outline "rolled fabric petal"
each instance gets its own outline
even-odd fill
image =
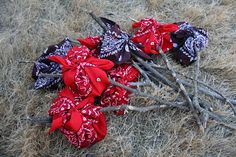
[[[109,84],[109,83],[106,72],[105,71],[109,70],[114,66],[113,62],[105,59],[100,59],[90,55],[92,54],[87,52],[89,52],[89,49],[84,46],[80,46],[82,47],[75,47],[71,48],[74,50],[69,50],[68,54],[67,56],[63,58],[58,56],[53,56],[49,57],[49,59],[58,63],[62,65],[62,77],[65,84],[73,90],[77,92],[80,96],[84,98],[90,96],[100,96],[101,94],[104,90]]]
[[[170,51],[174,54],[174,58],[181,64],[185,66],[187,66],[196,61],[197,59],[197,53],[204,49],[207,46],[208,42],[208,33],[205,29],[201,28],[194,27],[190,24],[186,22],[181,22],[177,23],[179,25],[179,29],[175,32],[171,34],[171,38],[174,44],[174,46],[172,50]]]
[[[100,100],[100,105],[103,107],[112,106],[116,106],[128,104],[130,98],[129,97],[130,92],[120,87],[112,85],[109,85],[103,93]],[[129,87],[133,88],[130,84],[129,86],[129,82],[134,81],[136,81],[139,76],[139,73],[137,69],[131,65],[127,64],[123,64],[114,68],[108,72],[111,77],[113,80]],[[123,115],[125,111],[121,110],[119,111],[118,111],[113,112],[117,115]]]
[[[175,31],[178,30],[178,25],[176,24],[162,24],[158,22],[153,18],[144,18],[139,21],[134,23],[132,26],[134,28],[139,28],[137,32],[134,35],[132,39],[135,43],[139,43],[139,44],[143,45],[143,51],[148,54],[159,54],[158,50],[157,49],[160,45],[164,53],[165,52],[166,52],[173,47],[173,44],[171,40],[170,39],[170,33]]]
[[[83,45],[87,47],[91,50],[91,49],[95,49],[99,46],[100,42],[100,37],[98,36],[89,36],[87,37],[83,39],[84,38],[80,38],[76,39],[82,44],[80,45]]]
[[[106,135],[107,131],[106,122],[106,118],[104,114],[100,111],[100,107],[94,105],[94,98],[90,97],[85,99],[81,99],[78,95],[68,88],[64,88],[60,93],[57,99],[55,99],[50,108],[48,112],[53,119],[52,126],[48,133],[50,133],[56,129],[60,129],[60,130],[68,140],[72,144],[78,148],[88,147],[93,144],[102,140]]]
[[[76,39],[82,44],[80,45],[83,45],[89,48],[92,53],[93,56],[98,57],[99,57],[100,46],[101,42],[101,37],[99,36],[89,36],[87,37],[83,39],[84,38],[80,38]]]
[[[99,57],[102,58],[108,59],[112,61],[116,64],[120,64],[124,63],[129,62],[131,57],[131,53],[133,53],[145,59],[152,59],[147,55],[139,48],[137,44],[136,44],[131,40],[130,39],[130,35],[127,33],[121,30],[119,26],[114,22],[108,19],[100,17],[103,22],[108,28],[108,30],[107,31],[106,29],[101,37],[101,42],[100,53]]]
[[[72,47],[71,41],[67,38],[64,39],[64,40],[59,43],[58,44],[49,46],[43,53],[40,57],[36,59],[32,72],[32,76],[36,81],[34,85],[35,90],[36,89],[45,88],[49,88],[53,89],[57,87],[60,82],[61,84],[62,80],[62,79],[58,77],[49,77],[39,76],[40,73],[52,74],[55,73],[61,73],[61,69],[59,64],[51,61],[47,58],[52,55],[57,56],[64,56],[66,55],[68,50]]]

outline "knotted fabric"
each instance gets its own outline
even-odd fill
[[[101,97],[100,103],[102,107],[112,106],[116,106],[128,104],[130,98],[129,97],[130,92],[118,86],[112,85],[110,85],[104,92]],[[129,87],[133,87],[128,83],[131,82],[136,81],[139,76],[139,73],[137,69],[131,65],[127,64],[123,64],[121,65],[116,67],[109,71],[109,74],[110,76],[113,80]],[[115,111],[115,114],[118,115],[123,115],[124,113],[124,111],[122,110],[120,111]]]
[[[159,54],[158,50],[157,49],[160,45],[164,53],[173,47],[173,44],[170,38],[170,34],[171,32],[175,32],[178,28],[178,25],[174,24],[162,24],[158,22],[153,18],[145,18],[137,22],[133,23],[132,27],[135,28],[139,28],[137,32],[134,35],[132,39],[135,43],[139,43],[139,44],[143,45],[143,51],[147,53],[148,54]]]
[[[56,129],[60,129],[60,130],[68,140],[72,144],[78,148],[87,147],[101,140],[105,137],[107,132],[105,115],[100,111],[100,107],[94,105],[94,99],[91,97],[82,100],[81,97],[74,93],[70,89],[66,87],[66,88],[62,90],[57,98],[53,102],[48,112],[50,116],[51,116],[53,120],[51,128],[48,133],[50,133]]]
[[[62,80],[60,77],[48,77],[40,76],[40,73],[52,74],[55,73],[61,73],[61,69],[59,64],[51,61],[47,58],[52,55],[57,56],[64,56],[66,55],[68,50],[73,46],[68,38],[65,38],[64,40],[59,43],[58,44],[49,46],[37,60],[35,61],[32,73],[32,76],[36,81],[34,85],[35,90],[36,89],[45,88],[56,88],[59,83],[63,81]]]
[[[129,62],[131,57],[131,53],[133,53],[138,56],[145,59],[152,59],[142,51],[138,46],[138,44],[135,44],[130,38],[129,34],[125,32],[120,29],[119,25],[112,21],[105,18],[100,18],[107,27],[108,29],[107,31],[106,29],[101,37],[101,46],[100,53],[99,57],[108,59],[112,61],[116,64],[120,64],[124,63]]]
[[[107,75],[105,71],[109,70],[113,67],[114,63],[110,61],[105,59],[100,59],[93,56],[91,52],[87,47],[83,46],[78,47],[77,45],[69,50],[67,56],[65,57],[54,56],[50,56],[49,59],[58,63],[62,65],[62,77],[64,82],[66,86],[70,87],[71,89],[75,91],[83,98],[90,96],[100,96],[104,89],[109,85],[109,81]]]
[[[175,59],[183,65],[187,66],[197,60],[197,53],[202,50],[207,46],[208,42],[208,33],[205,29],[201,28],[194,27],[188,23],[186,22],[180,22],[176,24],[180,25],[179,26],[179,29],[175,32],[171,34],[171,38],[174,44],[174,48],[171,51],[173,52]]]

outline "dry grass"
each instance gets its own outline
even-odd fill
[[[0,115],[1,119],[0,134],[0,156],[85,156],[86,153],[93,153],[99,156],[158,156],[162,157],[171,156],[189,157],[187,156],[236,156],[236,137],[235,133],[221,127],[217,127],[213,124],[210,125],[204,134],[199,134],[196,130],[196,125],[192,117],[187,113],[183,113],[176,110],[168,110],[160,112],[136,113],[129,113],[122,117],[117,117],[112,115],[108,115],[108,135],[103,141],[89,148],[79,150],[70,145],[60,133],[56,132],[49,136],[47,133],[49,127],[32,125],[20,120],[28,115],[39,115],[46,114],[51,100],[55,97],[57,92],[28,90],[32,88],[33,82],[30,76],[32,65],[18,64],[16,59],[27,60],[33,60],[42,53],[42,50],[49,45],[56,43],[66,36],[76,39],[76,37],[84,37],[90,34],[95,34],[101,31],[92,19],[81,10],[81,8],[95,11],[96,14],[108,17],[120,23],[124,29],[129,30],[131,22],[126,18],[130,16],[137,19],[148,16],[152,16],[161,22],[188,21],[195,25],[207,28],[209,31],[210,40],[208,48],[202,54],[201,67],[203,79],[220,90],[225,94],[231,96],[236,93],[236,46],[235,42],[236,38],[236,1],[232,0],[184,0],[180,2],[176,0],[146,0],[148,1],[134,0],[127,1],[99,0],[95,1],[89,0],[72,0],[68,2],[61,0],[54,0],[50,1],[44,0],[2,0],[0,7],[1,12],[0,17],[0,79],[1,83],[0,90]],[[146,105],[150,103],[146,100],[133,99],[131,104],[136,105]],[[192,76],[192,66],[184,69],[175,64],[175,68]],[[216,108],[221,108],[222,102],[216,101],[208,98]],[[113,16],[107,15],[113,12]],[[226,106],[223,110],[227,111]]]

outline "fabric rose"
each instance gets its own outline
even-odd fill
[[[40,73],[52,74],[57,73],[61,73],[61,69],[59,64],[51,61],[47,58],[52,55],[57,56],[64,56],[66,55],[68,50],[72,47],[71,41],[67,38],[64,39],[64,40],[59,43],[58,44],[49,46],[37,60],[35,61],[32,73],[32,76],[36,81],[34,85],[35,90],[36,89],[45,88],[56,88],[61,81],[62,83],[62,79],[59,77],[48,77],[40,76]]]
[[[100,111],[100,107],[94,105],[94,99],[90,97],[83,100],[69,89],[70,88],[66,88],[61,91],[59,95],[53,102],[48,112],[53,119],[51,128],[49,131],[49,133],[53,132],[56,129],[60,129],[60,130],[68,140],[70,143],[79,148],[87,147],[93,144],[102,140],[106,135],[107,131],[106,122],[106,118],[104,114]]]
[[[147,53],[148,54],[159,54],[159,53],[157,49],[160,45],[164,53],[173,47],[173,44],[171,40],[170,35],[171,32],[175,32],[178,28],[178,25],[174,24],[162,24],[158,22],[153,18],[145,18],[137,22],[133,23],[132,28],[139,28],[137,32],[134,35],[132,39],[135,43],[141,43],[139,44],[143,45],[143,51]]]
[[[101,19],[106,26],[107,26],[108,30],[104,30],[104,32],[102,36],[101,37],[101,44],[100,53],[99,57],[108,59],[112,61],[116,64],[120,64],[129,62],[131,57],[131,53],[133,53],[138,56],[145,59],[152,59],[142,51],[138,45],[139,44],[135,44],[130,38],[129,34],[125,32],[120,29],[119,25],[112,21],[105,18],[101,18]]]
[[[110,85],[103,93],[100,100],[100,105],[103,107],[112,106],[116,106],[128,104],[130,98],[129,97],[130,92],[120,87],[114,85]],[[113,80],[129,87],[133,87],[128,83],[131,82],[136,81],[139,76],[139,73],[137,69],[131,65],[127,64],[123,64],[121,65],[116,67],[109,71],[109,74],[110,76]],[[117,115],[123,115],[125,111],[121,110],[119,111],[118,111],[113,112]]]
[[[186,22],[180,22],[176,24],[180,25],[179,26],[179,29],[175,32],[171,34],[171,38],[174,44],[174,48],[171,51],[173,52],[175,59],[183,65],[187,66],[197,60],[197,53],[202,50],[207,46],[208,42],[208,33],[205,29],[201,28],[194,27],[188,23]]]
[[[70,87],[73,90],[77,92],[80,96],[84,98],[90,96],[100,96],[104,89],[109,85],[109,81],[107,75],[105,71],[109,70],[113,67],[114,63],[110,61],[105,59],[99,59],[93,56],[91,52],[87,47],[83,46],[78,47],[77,45],[69,50],[67,55],[66,57],[54,56],[50,56],[49,59],[58,63],[62,65],[62,77],[64,82],[66,86]]]

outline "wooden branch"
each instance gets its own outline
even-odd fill
[[[62,77],[62,74],[49,74],[45,73],[41,73],[37,76],[46,77]]]
[[[109,77],[109,82],[114,85],[117,86],[121,87],[122,88],[127,90],[128,91],[129,91],[134,94],[140,96],[146,97],[156,101],[162,104],[171,105],[169,106],[174,105],[176,105],[176,107],[180,106],[180,105],[174,102],[168,102],[161,100],[163,99],[156,96],[153,96],[149,94],[145,93],[139,91],[124,85],[119,83],[115,81],[110,78]],[[184,105],[184,102],[183,103]]]
[[[143,85],[147,85],[151,84],[151,81],[146,72],[134,61],[132,61],[133,65],[140,73],[145,79],[143,82],[129,82],[130,85],[134,86],[137,85],[135,86]]]
[[[193,117],[194,116],[196,120],[200,130],[203,131],[204,129],[201,122],[199,117],[197,113],[195,108],[194,107],[194,103],[193,105],[192,101],[189,96],[184,86],[179,80],[179,79],[176,74],[174,70],[170,64],[166,56],[163,52],[161,48],[159,46],[159,50],[158,48],[160,54],[164,61],[164,62],[169,70],[171,71],[172,75],[180,89],[182,95],[186,100],[188,103],[190,107],[190,109],[193,113]]]
[[[130,20],[134,22],[138,22],[139,21],[131,17],[129,17]]]
[[[102,27],[105,32],[106,30],[107,32],[108,28],[99,17],[98,17],[92,12],[87,13]]]
[[[158,78],[159,80],[165,84],[166,84],[171,87],[174,88],[178,89],[176,88],[178,87],[174,84],[164,76],[158,72],[158,71],[153,68],[147,63],[137,56],[135,56],[135,57],[139,63],[140,63],[147,69],[154,74],[154,76]]]
[[[36,63],[36,61],[32,61],[22,60],[17,60],[18,63],[28,63],[32,64]]]
[[[194,89],[193,104],[195,106],[201,106],[199,105],[198,96],[198,81],[197,83],[199,72],[199,63],[200,57],[197,53],[197,62],[195,64],[195,80],[193,81],[194,85]],[[207,125],[207,123],[209,115],[206,113],[202,113],[203,118],[202,121],[202,123],[200,118],[199,124],[200,122],[201,124],[200,123],[200,128],[201,132],[205,133],[204,132],[204,127],[205,129],[204,125]]]
[[[80,42],[79,42],[75,40],[70,39],[68,40],[72,42],[71,43],[78,45],[81,45]]]
[[[199,80],[197,80],[198,83],[206,87],[200,87],[199,85],[198,90],[201,92],[207,95],[226,102],[226,100],[234,106],[236,105],[236,100],[232,99],[230,99],[226,97],[221,93],[219,91],[208,85],[204,82]],[[167,69],[163,67],[160,67],[154,64],[152,64],[150,65],[156,69],[154,70],[160,71],[162,72],[171,74],[170,70]],[[182,79],[180,80],[183,85],[193,88],[194,86],[190,83],[189,83],[186,81]],[[182,76],[193,81],[195,80],[194,78],[187,76],[178,72],[176,72],[177,74]]]
[[[158,110],[172,108],[178,108],[187,111],[188,109],[187,107],[183,106],[183,103],[179,102],[181,103],[176,102],[176,104],[172,104],[166,105],[168,104],[160,105],[154,105],[143,107],[138,107],[130,105],[128,105],[112,106],[101,108],[100,111],[103,112],[109,112],[123,110],[131,111],[142,112],[146,112],[154,110]],[[52,118],[48,116],[45,116],[41,117],[28,117],[25,119],[31,122],[31,123],[44,124],[51,124],[52,122]],[[177,104],[179,105],[176,105]]]

